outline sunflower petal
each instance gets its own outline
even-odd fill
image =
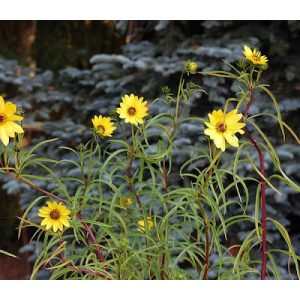
[[[9,141],[9,137],[6,131],[5,130],[4,126],[0,126],[0,139],[1,139],[3,144],[6,146],[8,145]]]

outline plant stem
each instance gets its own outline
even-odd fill
[[[267,264],[267,234],[266,221],[267,217],[266,208],[266,187],[264,178],[262,177],[265,176],[265,172],[264,159],[262,151],[258,144],[252,136],[246,127],[244,129],[246,135],[251,143],[256,149],[259,158],[260,172],[263,175],[260,176],[261,192],[261,208],[262,230],[262,245],[261,272],[260,276],[261,280],[264,280],[266,276]],[[247,117],[250,109],[253,102],[254,96],[254,89],[250,82],[248,86],[249,90],[249,100],[246,106],[245,112],[243,113],[244,121]]]
[[[105,260],[100,247],[96,240],[96,239],[93,233],[90,228],[87,224],[87,223],[82,220],[82,216],[81,213],[76,214],[76,215],[79,219],[85,228],[86,230],[89,234],[96,248],[96,252],[98,257],[101,262],[104,262]]]
[[[262,264],[260,277],[263,281],[264,280],[266,276],[267,262],[267,234],[266,221],[267,217],[266,210],[266,186],[264,178],[261,176],[260,180],[261,188],[261,204],[262,232],[262,260],[261,264]],[[249,131],[245,128],[245,133],[250,141],[256,149],[259,157],[260,173],[264,176],[265,171],[263,154],[261,149],[258,144],[253,138]]]
[[[204,173],[204,182],[201,188],[196,195],[196,202],[199,208],[201,216],[203,220],[203,223],[205,235],[205,267],[203,279],[208,281],[208,274],[210,265],[209,264],[210,250],[210,246],[211,242],[210,239],[209,222],[205,213],[205,211],[203,207],[200,202],[203,194],[207,188],[210,179],[213,174],[213,167],[218,165],[219,161],[220,158],[222,153],[221,152],[215,153],[216,148],[214,148],[213,158],[210,164]]]
[[[243,115],[244,119],[248,116],[249,112],[250,109],[253,102],[254,96],[254,89],[253,87],[249,85],[249,100],[247,104],[246,105],[245,111],[244,111]]]
[[[64,199],[54,194],[43,189],[36,185],[32,184],[32,183],[21,178],[16,176],[10,172],[6,172],[6,176],[7,175],[13,179],[30,187],[31,188],[40,192],[43,193],[43,194],[53,198],[60,202],[64,203],[65,205],[66,201]]]
[[[21,183],[25,184],[31,188],[57,200],[57,201],[61,202],[65,204],[66,200],[56,195],[41,188],[36,185],[32,184],[32,183],[18,177],[14,176],[15,175],[9,172],[6,172],[6,176],[7,175],[12,178]],[[98,243],[97,242],[95,237],[93,233],[87,223],[82,220],[82,218],[81,213],[77,213],[76,215],[79,219],[86,230],[89,234],[96,248],[96,252],[98,257],[101,262],[104,262],[104,257],[102,253],[102,251]]]
[[[209,230],[206,217],[204,219],[205,237],[205,267],[204,276],[204,280],[208,280],[208,273],[210,265],[209,266],[210,249],[210,237]]]
[[[164,184],[165,194],[168,194],[168,185],[169,187],[168,178],[168,171],[166,167],[166,161],[164,158],[163,163],[163,168]],[[165,279],[165,266],[167,262],[166,260],[166,256],[165,252],[162,253],[161,264],[160,279],[163,280]],[[167,229],[164,229],[164,233],[165,231]]]
[[[168,181],[168,171],[166,167],[166,161],[164,158],[163,163],[163,169],[164,183],[165,187],[164,185],[165,193],[168,194],[168,188],[169,184]]]
[[[161,265],[160,278],[162,280],[166,279],[165,278],[164,273],[164,271],[166,260],[166,255],[164,252],[162,255]]]
[[[131,149],[129,154],[130,158],[129,164],[127,170],[127,174],[128,184],[131,192],[134,196],[142,212],[143,212],[143,209],[141,201],[139,196],[133,184],[133,180],[131,176],[132,165],[133,163],[135,151],[136,146],[135,145],[135,138],[133,125],[131,125],[132,143]]]
[[[141,201],[139,195],[138,195],[136,190],[133,184],[131,174],[132,167],[133,161],[133,156],[131,156],[129,164],[127,169],[127,173],[128,183],[130,190],[134,196],[141,210],[143,210]]]
[[[110,280],[113,278],[108,277],[104,274],[100,272],[98,272],[85,268],[78,267],[71,264],[72,263],[66,263],[68,264],[64,265],[66,267],[73,270],[84,273],[90,274],[96,277],[99,277],[104,278],[108,280]],[[67,262],[65,258],[65,250],[64,248],[60,255],[63,263],[65,263]],[[61,247],[64,241],[63,238],[60,243],[59,247]]]
[[[210,251],[210,234],[208,225],[208,221],[206,216],[205,211],[203,207],[200,203],[200,197],[198,203],[198,205],[203,222],[205,237],[205,259],[204,257],[205,265],[203,280],[208,280],[209,263]]]
[[[200,202],[203,194],[208,184],[210,177],[212,173],[211,169],[206,172],[205,176],[205,180],[203,186],[196,196],[196,202],[198,205],[202,219],[203,219],[203,223],[205,235],[205,259],[204,257],[205,262],[205,266],[203,280],[208,280],[209,263],[210,251],[210,236],[207,218],[203,207]]]

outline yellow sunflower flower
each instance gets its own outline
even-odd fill
[[[258,65],[266,65],[268,61],[267,57],[265,55],[261,55],[261,52],[256,49],[255,48],[252,52],[251,48],[245,45],[244,48],[243,54],[244,54],[247,60],[252,62],[253,64]]]
[[[138,221],[138,226],[137,230],[142,233],[145,233],[146,229],[145,231],[145,224],[144,219]],[[151,217],[148,217],[147,220],[147,224],[148,230],[150,230],[154,227],[154,223]]]
[[[39,210],[38,216],[44,218],[41,223],[42,226],[46,226],[46,230],[49,230],[52,226],[54,232],[57,232],[57,230],[63,231],[63,226],[68,227],[70,227],[69,221],[70,217],[70,210],[68,210],[65,206],[60,203],[52,202],[47,202],[47,206],[43,207]]]
[[[224,153],[226,146],[226,141],[231,145],[235,147],[239,147],[238,138],[234,135],[237,133],[244,134],[244,131],[240,128],[242,128],[247,124],[238,121],[242,118],[242,114],[238,114],[236,109],[225,114],[222,110],[217,110],[219,111],[213,110],[212,114],[208,114],[210,122],[204,122],[208,128],[203,132],[207,135],[213,140],[217,148],[221,149]]]
[[[15,114],[17,109],[15,104],[11,102],[5,102],[3,98],[3,97],[0,96],[0,138],[2,142],[5,146],[7,146],[9,142],[9,137],[13,138],[15,137],[15,133],[22,133],[24,132],[21,126],[15,123],[15,121],[22,121],[23,117]]]
[[[144,120],[142,119],[148,115],[147,110],[148,112],[147,101],[143,101],[143,97],[139,98],[140,97],[133,95],[135,94],[131,94],[130,96],[126,95],[122,97],[122,101],[119,108],[117,108],[116,112],[118,113],[120,118],[125,119],[125,122],[131,124],[138,125],[138,123],[143,124]]]
[[[101,115],[97,116],[94,116],[94,119],[93,117],[92,122],[97,134],[103,137],[111,137],[113,132],[116,130],[116,127],[115,127],[113,122],[112,122],[110,117],[104,117]]]
[[[122,198],[120,201],[120,206],[121,206],[125,208],[131,204],[132,204],[132,202],[131,198]]]

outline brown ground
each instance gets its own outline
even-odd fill
[[[30,275],[30,265],[28,264],[25,256],[21,256],[18,258],[14,258],[2,255],[0,255],[0,280],[20,280],[29,279]]]

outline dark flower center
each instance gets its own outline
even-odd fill
[[[51,211],[50,214],[51,219],[56,220],[58,220],[60,218],[60,214],[59,210],[55,209]]]
[[[0,114],[0,124],[6,123],[5,122],[7,119],[6,115],[4,114]]]
[[[217,124],[217,131],[222,132],[222,133],[226,131],[226,125],[224,123],[221,123]]]
[[[128,110],[128,114],[131,116],[132,116],[136,113],[136,109],[134,107],[130,107]]]
[[[97,131],[101,134],[102,134],[106,131],[105,130],[104,126],[100,125],[97,127]]]

